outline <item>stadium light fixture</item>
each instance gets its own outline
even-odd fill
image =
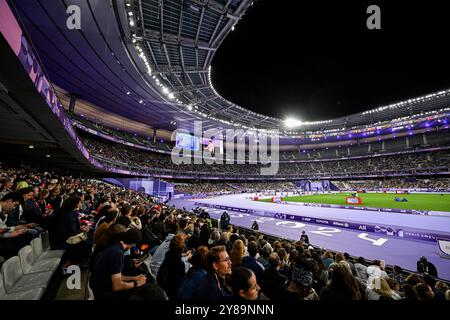
[[[28,148],[30,149],[34,149],[35,148],[34,145],[29,145]]]
[[[286,118],[284,122],[285,126],[289,128],[297,127],[302,125],[302,123],[301,121],[294,118]]]

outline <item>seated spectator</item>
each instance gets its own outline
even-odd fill
[[[367,300],[400,300],[401,297],[393,290],[390,287],[385,279],[381,277],[373,277],[370,284],[366,289],[366,296]]]
[[[13,191],[12,188],[13,184],[13,179],[9,177],[6,177],[1,180],[0,191],[0,199],[7,194]]]
[[[257,283],[255,274],[250,269],[242,267],[238,267],[233,270],[231,277],[231,285],[233,296],[233,300],[241,301],[248,300],[256,300],[259,298],[259,294],[260,288]]]
[[[231,274],[231,260],[226,250],[225,246],[217,246],[210,249],[207,256],[208,264],[208,274],[203,278],[194,294],[194,300],[222,301],[226,301],[231,299],[232,294],[225,282],[225,277]]]
[[[18,206],[21,200],[21,196],[17,193],[11,192],[3,196],[0,201],[0,256],[6,259],[16,255],[21,248],[29,244],[33,237],[33,234],[27,233],[28,225],[7,226],[5,222],[7,220],[8,214]]]
[[[407,300],[415,301],[419,300],[416,292],[413,286],[407,283],[405,283],[405,284],[402,289],[403,289],[404,294],[404,298]]]
[[[357,261],[354,265],[355,270],[356,274],[356,277],[360,279],[365,282],[367,281],[367,276],[368,278],[367,271],[367,266],[365,266],[365,260],[363,257],[359,257]]]
[[[431,287],[428,285],[424,283],[419,283],[414,286],[414,288],[417,294],[419,300],[433,300],[435,296],[434,297],[434,293]]]
[[[248,256],[245,256],[242,260],[242,266],[247,268],[251,270],[255,273],[258,283],[261,283],[262,281],[265,268],[264,267],[261,263],[257,261],[256,256],[258,252],[257,245],[255,241],[250,241],[247,248],[248,252]]]
[[[168,225],[168,234],[164,241],[161,244],[157,249],[152,257],[151,264],[151,270],[153,274],[157,274],[160,267],[165,257],[166,252],[169,250],[170,243],[173,237],[174,237],[178,230],[178,224],[176,223],[172,223]]]
[[[320,300],[317,294],[312,287],[313,281],[313,273],[307,269],[306,263],[305,259],[299,257],[296,261],[292,266],[291,278],[288,284],[280,291],[276,297],[279,301],[288,300]]]
[[[140,230],[142,229],[142,223],[140,219],[140,216],[144,214],[146,210],[145,211],[145,207],[141,206],[136,206],[132,211],[130,216],[129,217],[131,221],[131,225],[132,227],[137,229]]]
[[[118,210],[111,207],[110,208],[106,213],[100,224],[96,230],[95,231],[93,237],[93,244],[95,245],[96,251],[98,247],[98,249],[102,249],[107,243],[106,239],[107,229],[113,225],[117,219],[119,214]]]
[[[367,273],[368,277],[367,282],[367,286],[369,286],[372,282],[372,278],[382,277],[383,278],[387,278],[388,276],[386,272],[384,270],[384,266],[383,266],[381,261],[379,260],[373,260],[373,261],[372,265],[368,266],[367,269]]]
[[[283,287],[287,283],[287,278],[278,271],[281,265],[280,259],[277,253],[274,252],[269,255],[269,264],[268,268],[264,271],[263,278],[261,284],[263,293],[270,299],[275,299],[277,294]]]
[[[320,300],[330,301],[353,300],[364,300],[365,296],[365,290],[361,283],[354,278],[350,271],[348,267],[343,264],[333,264],[330,268],[331,273],[330,280],[326,287],[322,288],[320,295]]]
[[[334,257],[332,252],[330,251],[325,251],[322,257],[323,262],[327,269],[331,266],[330,265],[334,262]]]
[[[400,286],[400,290],[402,288],[405,282],[403,275],[403,271],[402,268],[396,265],[393,267],[393,271],[392,278],[398,282]]]
[[[245,251],[244,243],[239,239],[234,242],[231,253],[232,270],[242,265],[242,261],[244,257]]]
[[[124,259],[124,252],[136,246],[141,237],[139,231],[135,230],[129,230],[120,235],[117,242],[109,247],[98,257],[93,271],[91,275],[89,283],[96,300],[128,300],[134,292],[134,288],[146,285],[146,279],[145,275],[130,277],[122,275],[122,271]]]
[[[181,282],[185,275],[185,265],[182,259],[182,255],[185,248],[185,236],[182,234],[178,234],[172,238],[169,246],[169,250],[166,252],[165,257],[163,262],[158,270],[157,277],[157,282],[160,287],[165,291],[170,300],[175,299],[179,286]],[[190,258],[191,254],[187,257]]]
[[[260,256],[257,259],[257,261],[261,263],[264,267],[266,270],[269,266],[269,260],[268,262],[269,256],[272,252],[272,248],[270,244],[271,243],[266,242],[261,248],[260,252],[261,252]]]
[[[64,249],[65,251],[62,261],[63,265],[63,270],[73,263],[79,263],[85,259],[88,258],[91,253],[92,243],[87,240],[88,227],[81,228],[79,219],[78,218],[78,212],[81,207],[81,198],[78,196],[74,196],[65,200],[60,209],[56,211],[49,226],[49,232],[51,248],[54,249]],[[68,241],[72,237],[77,238],[76,241]]]
[[[199,246],[196,250],[192,257],[189,261],[192,265],[185,277],[183,279],[178,289],[177,299],[185,301],[188,300],[192,300],[194,296],[194,292],[196,291],[198,286],[203,279],[207,273],[207,256],[209,249],[205,246]]]

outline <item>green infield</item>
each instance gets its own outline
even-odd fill
[[[362,206],[380,208],[393,208],[419,210],[444,211],[450,211],[450,194],[409,194],[375,193],[368,193],[366,194],[358,194],[362,199],[362,205],[355,204],[352,206]],[[295,202],[314,203],[326,204],[347,205],[345,200],[347,196],[351,196],[351,193],[339,193],[335,194],[331,194],[311,195],[301,196],[283,197],[283,201]],[[398,202],[393,199],[397,197],[402,199],[406,198],[409,202]],[[270,202],[270,199],[263,199],[262,202]]]

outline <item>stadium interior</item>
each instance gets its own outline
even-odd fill
[[[330,120],[303,122],[299,125],[245,109],[221,96],[213,86],[211,62],[217,49],[252,5],[252,0],[151,0],[71,1],[73,8],[65,1],[54,1],[49,7],[44,0],[0,0],[0,264],[0,300],[165,300],[184,301],[313,300],[335,301],[350,300],[450,300],[450,89],[413,97],[399,97],[397,102]],[[82,12],[82,29],[69,27],[68,15]]]

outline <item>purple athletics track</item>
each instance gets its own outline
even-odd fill
[[[398,265],[407,270],[415,271],[418,258],[423,255],[436,266],[440,278],[450,280],[450,259],[440,258],[438,248],[436,243],[428,241],[423,241],[387,236],[383,234],[367,233],[363,231],[353,230],[338,227],[304,223],[299,221],[295,222],[243,213],[228,211],[230,215],[232,224],[239,226],[250,228],[254,220],[257,220],[262,232],[291,240],[298,240],[302,230],[306,231],[312,244],[335,251],[346,252],[353,256],[362,256],[367,259],[384,259],[388,265]],[[207,199],[187,200],[172,200],[172,204],[179,208],[191,209],[195,207],[195,202],[259,210],[321,218],[333,219],[350,222],[382,224],[426,230],[442,234],[448,234],[450,239],[450,217],[426,216],[386,212],[375,212],[358,210],[305,207],[292,204],[277,204],[251,201],[245,198],[250,195],[239,194],[222,196]],[[223,210],[207,208],[212,218],[219,218]]]

